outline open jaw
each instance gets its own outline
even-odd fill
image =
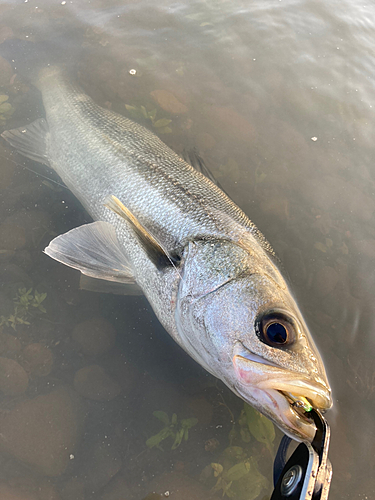
[[[271,419],[288,435],[294,439],[302,441],[312,441],[316,430],[314,422],[308,416],[308,410],[314,408],[324,411],[331,407],[332,403],[330,390],[321,379],[314,380],[306,375],[286,370],[273,364],[268,364],[256,356],[251,360],[235,354],[233,362],[237,376],[236,390],[241,397],[258,408]]]

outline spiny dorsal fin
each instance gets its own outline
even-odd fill
[[[171,265],[174,266],[178,261],[170,255],[168,253],[149,231],[147,231],[144,227],[132,213],[118,198],[112,195],[104,205],[129,223],[137,237],[140,243],[150,259],[158,269]]]
[[[26,126],[10,130],[4,131],[1,135],[4,139],[22,155],[31,159],[49,166],[49,161],[47,157],[47,144],[46,139],[49,131],[47,122],[44,118],[40,118]]]
[[[204,161],[195,148],[189,150],[184,150],[182,154],[183,159],[188,163],[196,170],[201,173],[222,190],[226,194],[227,194],[221,185],[216,179],[212,173],[206,165]]]

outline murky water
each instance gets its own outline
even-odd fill
[[[35,41],[58,37],[61,50],[74,66],[80,82],[97,102],[151,127],[177,152],[196,147],[226,191],[268,237],[282,261],[300,305],[323,355],[334,393],[334,409],[327,415],[332,428],[331,460],[334,470],[331,498],[375,498],[375,371],[374,367],[375,211],[374,121],[375,97],[375,6],[356,1],[214,1],[182,3],[114,0],[0,1],[0,42],[12,36]],[[15,155],[2,143],[0,149],[0,314],[3,324],[0,335],[0,438],[0,497],[21,500],[140,500],[153,491],[179,499],[206,499],[215,480],[208,477],[211,463],[224,464],[224,469],[242,461],[223,457],[223,451],[231,445],[241,446],[246,457],[254,459],[250,494],[232,487],[241,499],[262,498],[270,494],[272,456],[281,434],[277,432],[273,446],[242,435],[238,422],[230,437],[233,419],[237,421],[243,404],[186,356],[164,332],[143,296],[122,297],[79,291],[79,274],[51,260],[41,252],[54,236],[90,220],[86,213],[51,171]],[[40,98],[0,59],[0,129],[21,126],[43,114]],[[186,441],[172,451],[173,438],[162,442],[163,451],[145,444],[165,426],[152,415],[157,410],[177,415],[179,427],[183,419],[198,418]],[[142,105],[148,113],[156,108],[156,117],[144,116]]]

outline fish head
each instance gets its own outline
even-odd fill
[[[234,256],[231,249],[231,258],[244,259],[241,265],[228,272],[227,266],[221,258],[217,259],[212,273],[212,266],[204,271],[201,266],[208,261],[195,255],[199,264],[186,269],[176,314],[178,329],[185,350],[212,374],[219,378],[234,392],[273,421],[284,433],[299,441],[312,441],[315,434],[315,424],[299,406],[302,401],[308,401],[312,407],[324,412],[332,405],[331,391],[322,360],[299,310],[286,284],[276,266],[264,256],[246,263],[246,258],[239,249]],[[212,254],[211,264],[215,259]]]

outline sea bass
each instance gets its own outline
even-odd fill
[[[39,71],[35,83],[41,92],[46,116],[25,127],[4,132],[1,136],[23,155],[52,167],[93,218],[94,222],[81,226],[55,238],[45,250],[46,254],[92,278],[140,287],[164,328],[189,355],[244,400],[268,417],[288,435],[298,440],[313,440],[315,426],[296,403],[307,400],[314,408],[324,411],[332,405],[331,391],[321,358],[289,288],[279,270],[270,245],[252,222],[215,183],[181,158],[149,130],[121,115],[100,107],[65,75],[62,68],[51,66]]]

